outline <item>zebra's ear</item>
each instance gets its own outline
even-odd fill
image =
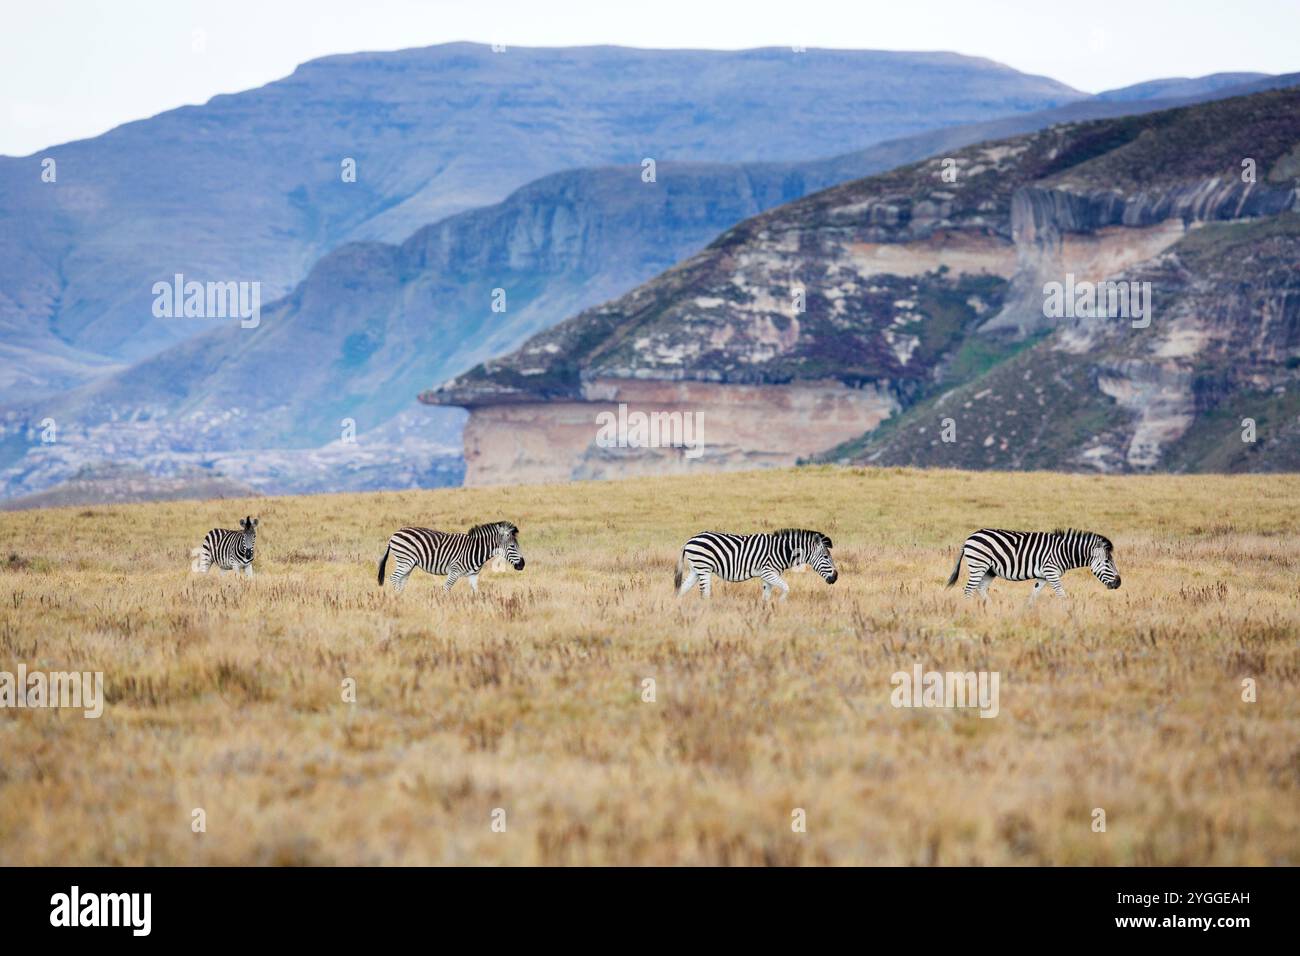
[[[832,541],[827,535],[821,535],[822,542],[825,548],[829,550],[833,547]]]
[[[258,520],[257,518],[253,518],[251,524],[251,526],[255,528],[258,524]]]
[[[241,529],[247,529],[247,518],[239,521]]]

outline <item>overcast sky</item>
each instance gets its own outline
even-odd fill
[[[729,49],[793,45],[892,50],[946,50],[991,58],[1026,72],[1047,75],[1090,93],[1154,78],[1231,71],[1300,72],[1300,0],[1251,0],[1238,6],[1219,0],[870,0],[499,0],[285,0],[8,0],[0,9],[0,154],[25,155],[68,140],[94,136],[124,122],[266,83],[289,74],[298,63],[323,55],[368,50],[390,50],[464,40],[520,46],[619,45]]]

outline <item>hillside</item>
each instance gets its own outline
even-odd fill
[[[349,240],[400,242],[418,228],[459,211],[498,203],[514,190],[547,174],[580,166],[639,163],[647,156],[662,162],[788,161],[833,155],[929,128],[1059,105],[1083,95],[1049,79],[1026,76],[992,62],[952,54],[814,50],[664,51],[604,47],[507,50],[497,54],[485,45],[455,43],[420,49],[328,57],[303,64],[284,80],[119,127],[99,137],[51,147],[27,158],[0,157],[0,344],[28,360],[24,373],[0,379],[0,399],[67,387],[100,373],[105,364],[137,360],[207,329],[204,322],[154,318],[151,311],[153,282],[181,273],[197,281],[259,281],[264,304],[290,292],[320,256]],[[356,182],[343,181],[342,162],[356,160]],[[46,158],[56,162],[54,183],[41,180]]]
[[[826,458],[885,464],[925,463],[957,467],[1209,471],[1300,471],[1300,322],[1296,321],[1300,290],[1300,212],[1262,220],[1208,224],[1186,236],[1157,259],[1124,272],[1124,279],[1152,282],[1160,328],[1158,339],[1128,324],[1079,319],[975,379],[908,410],[886,428],[827,453]],[[957,423],[958,440],[948,444],[938,438],[938,423],[949,416]],[[1255,441],[1243,441],[1243,419],[1255,421]]]
[[[0,722],[0,865],[375,864],[1285,866],[1300,865],[1300,803],[1295,765],[1300,728],[1300,478],[1045,475],[825,467],[742,473],[706,483],[695,478],[156,504],[0,513],[0,651],[8,667],[103,671],[104,715],[6,708]],[[1113,539],[1124,586],[1109,592],[1082,570],[1065,575],[1068,603],[1046,595],[1028,609],[1029,584],[994,583],[987,606],[943,588],[961,539],[977,526],[1051,527],[1062,523],[1097,529]],[[717,586],[711,603],[673,597],[673,566],[685,538],[701,529],[768,530],[787,525],[817,527],[833,537],[838,583],[793,573],[787,602],[764,607],[757,582]],[[483,572],[478,598],[417,572],[400,598],[377,588],[374,568],[389,532],[412,521],[454,529],[501,516],[519,524],[525,571]],[[893,674],[926,671],[999,674],[998,711],[892,707]],[[190,573],[191,552],[208,528],[259,516],[254,579]],[[206,831],[192,832],[194,808],[205,810]],[[1245,677],[1259,687],[1254,703],[1242,700]],[[791,830],[794,810],[806,812],[805,832]],[[1094,832],[1095,808],[1106,811],[1106,832]],[[495,809],[505,811],[505,832],[491,829]]]
[[[483,482],[605,476],[695,467],[743,467],[827,454],[838,460],[1111,470],[1214,467],[1187,459],[1200,425],[1218,413],[1250,417],[1253,393],[1282,394],[1296,386],[1300,339],[1293,215],[1300,178],[1300,90],[1284,89],[1134,117],[1067,125],[953,152],[956,182],[945,181],[942,157],[832,188],[740,223],[694,257],[616,301],[591,309],[422,396],[427,403],[467,407],[467,480]],[[618,403],[699,414],[715,424],[705,457],[692,466],[673,447],[620,456],[595,446],[595,414]],[[1045,317],[1045,288],[1069,276],[1093,283],[1108,278],[1152,281],[1154,320],[1140,330],[1106,319],[1056,320]],[[951,445],[932,437],[941,422],[900,415],[965,384],[971,420],[955,414],[958,440]],[[1291,455],[1276,429],[1232,467],[1286,468]],[[1047,382],[1030,393],[1011,384],[1032,367]],[[868,433],[891,417],[897,421],[881,433],[894,443],[877,449]],[[1256,161],[1257,181],[1243,182],[1242,158]],[[983,376],[1003,376],[1003,391],[984,392]],[[984,428],[983,414],[1000,416],[1003,424]]]
[[[567,313],[621,293],[699,250],[723,229],[762,210],[803,194],[803,180],[788,168],[665,164],[659,167],[657,183],[642,183],[640,167],[612,167],[555,174],[522,188],[498,205],[462,213],[417,231],[400,244],[349,243],[323,257],[291,295],[267,307],[257,329],[229,323],[73,392],[31,406],[31,412],[75,419],[80,424],[144,417],[194,431],[237,407],[247,410],[239,422],[222,424],[219,437],[228,447],[318,444],[337,436],[339,418],[349,415],[371,427],[414,405],[414,397],[432,376],[450,375],[514,345]],[[504,311],[494,311],[494,289],[504,290]]]
[[[72,506],[119,504],[134,502],[197,499],[245,498],[256,493],[249,486],[199,469],[184,469],[162,478],[128,463],[83,469],[68,480],[40,492],[0,501],[0,510],[18,510]]]

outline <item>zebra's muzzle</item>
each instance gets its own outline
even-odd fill
[[[838,576],[838,572],[834,571],[826,578],[827,584],[833,584],[837,582]]]
[[[1117,576],[1112,583],[1108,584],[1107,587],[1112,590],[1119,589],[1121,585],[1121,579]]]
[[[513,565],[514,569],[518,571],[522,571],[525,566],[525,559],[520,558],[518,562]]]

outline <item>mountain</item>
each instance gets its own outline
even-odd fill
[[[266,308],[256,329],[229,323],[73,392],[39,404],[42,413],[86,423],[146,418],[210,437],[202,445],[308,445],[336,438],[342,416],[373,427],[409,407],[430,378],[458,371],[514,345],[531,333],[580,308],[619,294],[701,248],[723,228],[804,192],[803,180],[783,167],[722,167],[669,163],[658,167],[657,182],[643,183],[639,166],[556,173],[513,193],[504,203],[456,215],[418,231],[401,244],[349,243],[323,257],[293,293]],[[231,408],[243,410],[236,420],[227,420]]]
[[[1300,235],[1295,212],[1300,181],[1300,90],[1285,89],[1133,117],[1056,126],[1029,135],[981,144],[818,193],[740,223],[698,254],[618,300],[590,309],[531,339],[514,354],[489,361],[421,396],[425,403],[469,408],[465,439],[468,483],[539,480],[786,463],[799,456],[862,462],[1107,470],[1296,467],[1295,397],[1300,386]],[[1100,281],[1151,282],[1150,322],[1048,317],[1049,284]],[[664,447],[612,448],[598,440],[597,415],[629,410],[690,415],[703,422],[705,453],[697,458],[679,441]],[[1242,443],[1243,419],[1255,419],[1257,440]],[[1254,161],[1255,181],[1244,181],[1244,159]]]
[[[1212,74],[1196,78],[1165,78],[1144,82],[1097,94],[1097,99],[1124,102],[1191,97],[1217,92],[1229,88],[1240,87],[1251,82],[1269,79],[1267,74],[1244,72]]]
[[[353,419],[370,456],[391,455],[393,482],[458,480],[462,413],[426,407],[424,416],[407,415],[396,444],[381,438],[392,415],[408,407],[421,387],[516,347],[532,333],[628,290],[697,251],[720,232],[749,216],[827,186],[998,135],[1049,126],[1066,118],[1152,110],[1171,101],[1120,102],[1096,99],[1049,110],[923,133],[831,159],[797,163],[663,164],[654,183],[644,183],[639,166],[575,170],[540,178],[493,207],[465,212],[419,230],[402,244],[351,243],[326,255],[288,297],[267,306],[256,330],[228,323],[70,393],[14,406],[0,415],[0,494],[29,494],[110,456],[126,455],[165,474],[182,461],[209,468],[220,453],[224,467],[246,468],[245,459],[255,451],[279,465],[256,473],[266,492],[304,491],[385,487],[382,468],[321,470],[345,418]],[[47,417],[64,427],[57,448],[34,440]],[[491,311],[492,289],[505,291],[505,312]],[[295,477],[290,461],[292,448],[302,449],[302,475]]]
[[[24,366],[0,376],[0,400],[62,389],[208,329],[213,320],[155,318],[153,285],[179,274],[196,281],[260,282],[263,304],[288,294],[326,252],[350,240],[395,242],[452,213],[499,202],[515,189],[550,173],[580,166],[658,162],[782,161],[831,155],[928,128],[1061,104],[1083,95],[1047,78],[1027,76],[993,62],[953,54],[823,50],[665,51],[604,47],[504,50],[458,42],[422,49],[328,57],[303,64],[288,77],[252,91],[223,96],[21,158],[0,157],[0,351]],[[344,161],[355,160],[355,182],[344,181]],[[53,181],[45,181],[46,160],[53,161]]]
[[[376,242],[346,244],[323,258],[291,294],[265,307],[256,329],[229,323],[65,394],[14,405],[0,414],[0,492],[29,495],[105,458],[128,456],[147,468],[168,472],[180,461],[210,466],[219,455],[229,468],[232,451],[284,458],[290,449],[303,449],[302,476],[288,466],[251,478],[261,490],[280,492],[389,487],[397,474],[416,474],[424,484],[460,481],[458,450],[463,413],[423,408],[414,398],[431,379],[449,376],[516,344],[567,315],[620,294],[696,251],[729,225],[809,191],[805,177],[787,164],[740,166],[664,163],[653,184],[641,181],[641,167],[612,167],[554,174],[517,191],[501,204],[448,217],[396,245]],[[344,419],[353,422],[358,441],[351,450],[392,457],[389,485],[378,470],[320,470],[311,465],[324,445],[337,441]],[[58,423],[57,444],[38,440],[45,421]],[[495,288],[505,295],[493,311]]]
[[[1189,80],[1157,80],[1105,92],[1050,109],[1025,112],[957,126],[939,128],[828,159],[799,165],[808,177],[834,185],[985,141],[1007,138],[1060,124],[1136,115],[1300,85],[1300,72],[1278,75],[1220,74]],[[1239,83],[1228,82],[1232,77],[1260,77]]]

